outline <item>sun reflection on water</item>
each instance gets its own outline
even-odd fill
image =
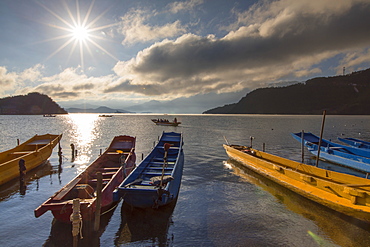
[[[83,170],[87,167],[89,161],[92,153],[92,147],[94,142],[99,136],[99,118],[97,114],[69,114],[69,119],[68,121],[71,126],[70,130],[71,142],[75,147],[77,151],[77,156],[75,157],[74,164],[78,165],[77,168],[79,172]]]

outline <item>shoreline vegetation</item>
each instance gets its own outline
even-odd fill
[[[59,114],[68,114],[68,112],[62,108],[48,96],[46,95],[35,92],[25,95],[21,95],[8,97],[0,99],[0,115],[38,115]]]
[[[321,115],[324,109],[331,115],[369,115],[370,113],[370,75],[370,69],[359,71],[350,74],[330,77],[319,77],[308,80],[304,83],[294,84],[289,86],[281,87],[260,88],[249,93],[238,102],[207,110],[202,114],[288,114],[311,115]]]

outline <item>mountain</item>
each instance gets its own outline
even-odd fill
[[[158,113],[159,113],[165,110],[164,112],[168,112],[168,108],[165,104],[155,100],[151,100],[151,101],[140,104],[135,105],[125,108],[133,112],[148,113],[153,113],[151,112]]]
[[[9,97],[4,98],[0,99],[0,114],[5,115],[28,115],[51,114],[67,114],[67,112],[62,108],[48,96],[40,93],[34,92],[35,93],[30,93],[26,95],[21,95]]]
[[[90,108],[86,109],[80,108],[69,108],[66,110],[70,113],[130,113],[129,111],[117,109],[113,109],[105,106],[100,106],[102,107],[94,108]]]
[[[365,115],[370,114],[370,69],[369,69],[345,75],[330,77],[319,77],[308,80],[304,83],[300,83],[284,87],[259,88],[249,93],[237,103],[231,104],[216,108],[203,112],[206,114],[318,114],[322,114],[323,110],[326,110],[328,114],[337,115]]]

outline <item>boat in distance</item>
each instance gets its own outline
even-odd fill
[[[320,204],[346,215],[365,221],[370,222],[370,180],[351,175],[327,170],[297,162],[244,146],[238,145],[228,145],[224,144],[223,146],[229,158],[238,162],[249,169],[286,188],[296,193]]]
[[[151,119],[151,121],[153,121],[156,125],[167,126],[177,126],[182,123],[180,121],[179,123],[175,117],[174,121],[170,121],[166,119]]]
[[[80,210],[82,215],[82,219],[88,221],[93,219],[97,204],[97,173],[101,171],[103,180],[101,195],[101,214],[109,210],[117,204],[113,199],[113,191],[135,167],[136,158],[135,149],[136,138],[130,136],[122,135],[114,137],[111,143],[104,153],[102,154],[83,171],[57,192],[34,210],[35,217],[39,217],[46,212],[50,210],[56,219],[63,222],[70,222],[70,216],[73,210],[73,199],[79,198],[80,202]]]
[[[338,144],[322,139],[320,150],[320,157],[318,158],[325,160],[342,165],[343,166],[358,170],[363,172],[370,173],[370,150],[361,149]],[[319,137],[309,132],[304,134],[304,144],[311,153],[316,156],[318,155]],[[297,133],[292,133],[293,138],[300,142],[302,142],[301,138],[302,134],[301,132]]]
[[[0,185],[20,176],[20,166],[19,161],[24,162],[25,168],[24,172],[27,172],[46,162],[52,153],[54,147],[58,144],[62,137],[62,134],[58,135],[50,134],[46,134],[44,135],[36,135],[24,142],[11,149],[0,153]]]
[[[354,147],[368,149],[370,149],[370,142],[369,142],[362,140],[354,138],[339,138],[338,136],[338,140],[351,146]]]
[[[157,208],[168,204],[177,199],[181,183],[184,163],[183,140],[182,133],[168,132],[163,132],[157,144],[152,150],[135,169],[114,192],[114,199],[118,201],[121,197],[124,201],[124,202],[134,207],[141,208]]]

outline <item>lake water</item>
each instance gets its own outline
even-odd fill
[[[88,234],[89,225],[83,225],[84,233],[79,246],[370,246],[370,225],[335,212],[295,194],[234,163],[230,162],[222,146],[226,139],[229,143],[250,145],[250,136],[254,136],[253,147],[261,149],[264,142],[268,152],[298,161],[301,159],[300,144],[291,137],[290,132],[310,131],[318,135],[321,127],[322,116],[240,115],[176,115],[177,119],[182,122],[180,127],[157,126],[150,121],[151,118],[164,118],[173,119],[175,115],[115,115],[110,118],[103,118],[93,114],[72,114],[64,116],[51,117],[33,116],[0,116],[0,151],[15,147],[18,138],[22,142],[37,134],[51,133],[56,134],[63,133],[61,144],[63,155],[61,164],[55,147],[50,162],[27,174],[27,184],[25,189],[20,187],[17,180],[0,187],[0,246],[72,246],[71,230],[68,225],[53,223],[53,217],[50,211],[38,218],[34,217],[33,210],[51,196],[80,172],[89,164],[107,147],[114,136],[123,134],[137,136],[136,151],[139,162],[142,154],[147,155],[163,131],[183,132],[184,140],[185,164],[179,198],[174,208],[168,207],[162,210],[133,210],[122,202],[102,219],[101,228],[97,234]],[[333,140],[342,135],[370,140],[370,116],[332,116],[326,116],[324,138]],[[70,146],[72,142],[78,151],[76,159],[72,163]],[[335,165],[322,163],[329,169],[334,169]],[[312,162],[307,152],[306,162]]]

